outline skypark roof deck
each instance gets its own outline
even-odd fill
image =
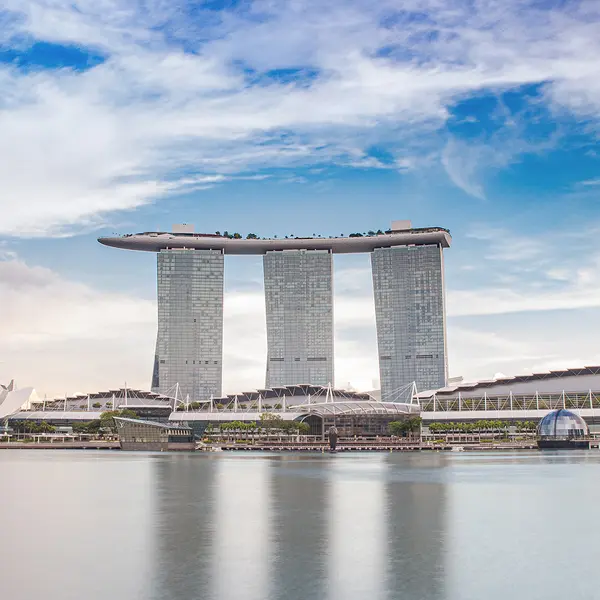
[[[115,237],[102,237],[97,240],[104,245],[124,249],[152,252],[177,248],[186,249],[221,250],[224,254],[239,255],[260,255],[270,251],[296,250],[300,249],[311,250],[327,250],[337,254],[370,252],[377,248],[416,245],[439,245],[446,249],[450,246],[451,238],[449,231],[443,228],[433,227],[391,231],[381,234],[358,237],[313,237],[305,238],[295,237],[279,239],[235,239],[213,234],[191,233],[150,232],[131,234]]]

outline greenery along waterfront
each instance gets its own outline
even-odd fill
[[[400,437],[409,434],[420,433],[421,429],[422,421],[421,417],[415,416],[416,417],[411,417],[405,420],[390,422],[388,426],[389,433],[393,436],[397,436]]]
[[[129,418],[135,418],[139,415],[130,409],[122,409],[124,410],[107,411],[101,414],[100,418],[91,421],[79,423],[74,423],[72,427],[74,433],[100,435],[106,432],[115,433],[116,427],[113,417],[118,416]],[[57,427],[44,421],[40,423],[26,420],[14,421],[11,426],[18,433],[39,435],[49,433],[56,433]]]
[[[440,432],[449,433],[498,432],[504,432],[512,425],[509,422],[500,420],[481,420],[473,422],[435,422],[428,425],[429,430],[434,433]],[[516,422],[514,425],[518,431],[536,431],[537,423],[533,421],[525,421],[523,422]]]
[[[260,423],[252,422],[233,421],[221,423],[216,426],[209,425],[205,431],[205,434],[210,436],[215,434],[219,434],[228,438],[235,438],[258,435],[264,433],[270,434],[272,432],[290,436],[296,434],[308,434],[311,428],[305,423],[293,421],[284,421],[281,416],[269,413],[263,413],[260,418]]]

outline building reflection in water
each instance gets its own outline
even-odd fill
[[[412,600],[433,600],[445,597],[446,576],[445,571],[445,547],[447,524],[447,492],[442,476],[435,477],[436,470],[443,469],[445,461],[442,455],[411,454],[407,455],[387,455],[386,508],[385,512],[387,541],[386,555],[387,559],[386,586],[388,599],[406,598]]]
[[[159,456],[154,462],[156,503],[155,510],[155,558],[154,581],[151,597],[155,600],[189,600],[193,598],[207,598],[210,590],[209,585],[210,580],[212,549],[217,529],[215,521],[215,480],[218,467],[217,461],[187,454],[175,455]]]
[[[272,472],[272,511],[270,516],[271,538],[274,553],[273,570],[273,600],[321,600],[326,597],[327,582],[326,559],[328,548],[328,463],[319,457],[309,456],[281,456],[271,458],[270,464]]]
[[[384,597],[386,554],[386,518],[385,473],[387,466],[384,456],[376,455],[369,458],[336,456],[331,465],[328,514],[329,552],[327,557],[329,586],[327,597],[333,600],[347,600]]]
[[[263,457],[242,456],[236,457],[220,457],[215,481],[216,497],[214,520],[216,528],[212,549],[212,563],[210,579],[211,597],[217,600],[265,600],[270,597],[270,578],[272,574],[273,557],[269,531],[270,527],[269,521],[272,512],[270,470],[268,461]],[[197,598],[207,598],[200,593]]]
[[[235,456],[161,456],[155,461],[156,483],[156,562],[153,600],[176,600],[293,600],[434,599],[443,597],[443,552],[444,544],[445,494],[442,478],[431,475],[440,459],[379,454],[367,456],[323,455]]]

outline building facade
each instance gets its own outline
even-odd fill
[[[379,358],[381,393],[382,400],[393,400],[403,388],[415,382],[419,390],[436,389],[445,386],[447,377],[447,360],[443,260],[441,245],[416,245],[374,249],[371,256]]]
[[[173,394],[179,383],[178,397],[191,400],[221,395],[223,315],[223,255],[263,255],[268,350],[265,387],[299,384],[326,385],[334,381],[333,281],[332,270],[333,254],[371,253],[377,322],[381,385],[385,399],[397,389],[416,381],[419,390],[443,387],[446,379],[446,355],[442,249],[450,247],[450,231],[440,227],[413,228],[410,221],[394,221],[389,230],[327,237],[258,238],[255,234],[195,233],[191,225],[174,226],[173,231],[146,232],[99,239],[100,243],[112,247],[158,253],[159,325],[152,388],[156,392]]]
[[[263,256],[268,349],[265,387],[301,384],[326,385],[333,382],[334,375],[333,368],[333,265],[331,252],[324,250],[286,250],[268,252]]]
[[[120,417],[114,417],[120,444],[122,450],[131,451],[191,451],[195,450],[196,445],[192,428],[180,423],[165,423]]]
[[[158,305],[158,330],[152,384],[152,391],[191,400],[222,395],[223,301],[224,256],[221,250],[165,249],[158,253],[157,267]]]

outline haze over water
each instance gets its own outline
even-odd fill
[[[596,517],[600,498],[600,452],[492,454],[252,455],[157,454],[29,450],[0,452],[1,507],[0,516],[0,583],[3,599],[20,600],[43,598],[50,600],[360,600],[423,600],[590,599],[598,597],[600,520]]]

